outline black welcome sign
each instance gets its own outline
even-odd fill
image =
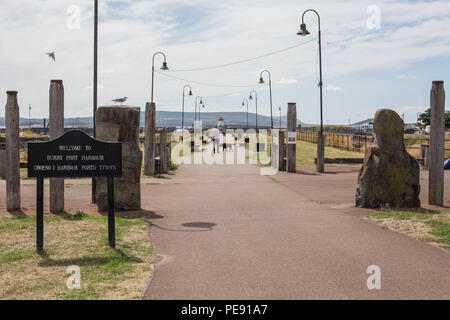
[[[114,202],[114,177],[122,177],[122,143],[116,143],[104,142],[92,138],[80,130],[71,130],[60,137],[52,141],[41,143],[28,143],[28,177],[37,177],[36,218],[36,248],[38,252],[42,252],[44,245],[44,229],[43,208],[44,178],[99,177],[108,177],[108,231],[109,245],[115,249],[115,225]]]
[[[80,130],[71,130],[60,137],[52,141],[41,143],[28,143],[28,177],[68,177],[120,177],[122,174],[122,147],[121,143],[112,143],[100,141],[92,138]]]

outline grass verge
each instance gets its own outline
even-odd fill
[[[400,210],[382,209],[381,211],[370,214],[366,217],[370,220],[374,222],[384,229],[389,229],[406,234],[415,238],[429,242],[444,248],[450,250],[450,210],[440,211],[434,211],[422,209],[412,210]]]
[[[0,217],[0,299],[23,299],[27,300],[44,299],[78,300],[95,299],[139,299],[150,271],[150,264],[154,262],[153,250],[148,237],[150,223],[143,217],[128,217],[116,218],[116,236],[117,248],[113,249],[108,246],[106,217],[91,217],[82,212],[77,212],[77,214],[68,218],[56,217],[45,217],[44,229],[45,253],[40,255],[35,252],[35,217]],[[81,269],[81,289],[69,290],[66,285],[68,279],[67,268],[74,265]]]

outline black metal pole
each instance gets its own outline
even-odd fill
[[[43,245],[44,239],[44,225],[43,206],[44,196],[43,198],[44,189],[43,191],[44,185],[44,178],[37,178],[36,199],[36,250],[38,253],[43,252],[44,244]]]
[[[183,135],[184,127],[184,110],[185,98],[185,94],[184,89],[183,87],[183,92],[182,107],[182,125],[181,127],[182,131],[182,135]]]
[[[272,88],[271,81],[271,77],[270,75],[269,82],[270,96],[270,100],[271,116],[271,129],[273,129],[273,119],[272,102]]]
[[[281,107],[279,108],[280,114],[280,131],[282,128],[282,118]]]
[[[115,222],[114,201],[114,178],[112,177],[108,177],[108,230],[108,234],[109,244],[111,248],[115,248],[116,243],[115,242]]]
[[[94,5],[94,67],[93,76],[94,80],[93,87],[93,137],[96,138],[96,127],[95,123],[97,107],[97,94],[98,87],[97,83],[98,81],[98,0],[95,0]],[[92,177],[92,203],[96,204],[96,179]]]

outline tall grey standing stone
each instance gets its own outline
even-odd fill
[[[296,136],[297,120],[296,103],[288,103],[287,118],[287,172],[292,173],[296,173]],[[294,137],[295,134],[295,139]]]
[[[19,109],[17,97],[17,91],[7,91],[7,101],[5,109],[6,145],[6,160],[7,164],[6,171],[6,206],[8,211],[20,210],[20,159],[19,136]]]
[[[144,167],[144,174],[152,177],[155,173],[155,137],[156,115],[156,107],[155,103],[146,103],[145,120],[145,151],[144,156],[145,154]]]
[[[62,80],[51,80],[49,95],[49,132],[50,140],[56,139],[64,134],[64,88]],[[56,214],[64,211],[64,178],[50,178],[50,196],[49,194],[50,202],[50,212]]]
[[[140,150],[139,133],[140,123],[140,107],[118,106],[104,106],[97,109],[95,121],[96,121],[96,139],[109,142],[122,142],[122,177],[118,178],[114,178],[114,200],[115,209],[119,211],[137,211],[141,209],[141,203],[140,182],[142,162],[142,153]],[[97,183],[96,198],[99,211],[103,212],[107,210],[107,178],[96,178]]]
[[[431,113],[430,126],[431,130],[430,134],[429,153],[429,204],[443,206],[444,184],[444,159],[445,137],[445,100],[444,81],[433,81],[430,97],[430,103]]]
[[[356,205],[360,207],[372,208],[376,208],[387,205],[397,208],[402,207],[408,208],[413,207],[420,207],[420,201],[419,197],[420,189],[419,177],[420,173],[419,163],[406,151],[403,138],[404,132],[404,124],[402,120],[395,111],[385,109],[381,109],[376,112],[374,123],[374,130],[376,137],[375,146],[367,148],[362,168],[359,173],[356,195]]]

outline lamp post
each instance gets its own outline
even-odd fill
[[[198,120],[197,119],[197,113],[198,99],[200,99],[200,105],[204,104],[203,103],[202,98],[203,97],[197,96],[195,100],[195,110],[194,119],[195,117],[194,121]],[[199,110],[200,112],[200,107]]]
[[[98,0],[95,0],[94,3],[94,59],[93,66],[94,64],[93,77],[93,133],[93,137],[96,138],[96,127],[95,123],[97,107],[97,96],[98,84],[97,86],[98,78]],[[96,204],[96,179],[92,177],[92,203]]]
[[[271,127],[273,130],[273,116],[272,109],[273,111],[272,104],[272,94],[271,77],[271,73],[267,70],[263,70],[260,75],[260,79],[259,83],[262,84],[264,84],[265,83],[263,77],[263,73],[267,73],[269,77],[269,82],[270,100],[271,118]]]
[[[152,74],[151,93],[151,103],[154,103],[154,80],[155,62],[155,56],[158,55],[158,54],[163,56],[164,58],[164,60],[161,70],[165,71],[169,69],[167,63],[166,59],[166,55],[162,52],[157,52],[153,55],[152,60]]]
[[[198,112],[198,119],[200,122],[201,118],[201,109],[199,105]],[[202,108],[205,108],[205,105],[202,101]]]
[[[252,100],[253,100],[253,93],[255,94],[255,98],[256,112],[256,133],[258,133],[258,105],[257,92],[254,90],[253,89],[250,93],[249,99]]]
[[[183,88],[182,108],[182,126],[181,128],[183,133],[184,127],[184,117],[185,95],[186,94],[185,91],[186,88],[189,88],[189,92],[188,95],[191,96],[193,95],[191,86],[189,85],[185,85]]]
[[[280,115],[280,131],[282,128],[282,119],[281,106],[279,107]]]
[[[320,93],[320,130],[318,139],[317,160],[317,171],[323,174],[324,170],[324,147],[323,124],[323,90],[322,67],[321,39],[321,32],[320,15],[316,10],[312,9],[307,9],[309,10],[304,11],[302,15],[302,22],[300,27],[300,31],[296,34],[298,35],[305,36],[311,33],[306,29],[306,25],[304,22],[304,17],[307,12],[312,12],[316,14],[318,19],[318,34],[319,56],[319,61],[320,79],[319,83]]]
[[[31,133],[31,103],[29,106],[29,127]]]
[[[248,114],[248,99],[244,99],[242,103],[242,106],[245,106],[246,104],[247,114],[247,130],[249,129]]]

